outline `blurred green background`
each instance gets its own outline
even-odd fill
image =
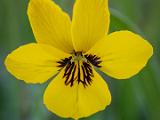
[[[160,120],[160,53],[160,0],[110,0],[111,20],[111,25],[110,32],[118,30],[128,29],[140,34],[149,41],[151,42],[154,47],[154,55],[150,61],[147,67],[136,76],[129,80],[117,81],[119,80],[114,80],[102,74],[106,80],[109,85],[112,95],[112,104],[104,111],[98,113],[88,118],[82,120]],[[34,42],[34,38],[30,27],[26,12],[27,8],[28,0],[0,0],[0,120],[64,120],[47,111],[43,104],[42,97],[44,90],[48,83],[41,85],[30,85],[23,82],[17,80],[7,72],[4,66],[3,62],[6,55],[11,51],[21,45],[27,43]],[[71,15],[73,6],[74,0],[55,0],[61,7]]]

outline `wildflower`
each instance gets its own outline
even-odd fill
[[[18,79],[23,80],[27,83],[43,83],[57,74],[57,75],[49,84],[44,93],[44,103],[49,110],[62,117],[70,117],[76,119],[89,116],[97,112],[105,109],[107,105],[109,105],[111,101],[111,96],[107,85],[103,79],[95,70],[95,68],[102,70],[103,72],[112,77],[118,79],[126,79],[138,73],[146,64],[153,52],[152,47],[148,42],[141,37],[129,31],[120,31],[112,33],[108,35],[108,32],[110,20],[110,14],[108,8],[108,0],[77,0],[74,6],[72,22],[67,14],[63,11],[51,0],[30,0],[28,10],[28,14],[32,29],[36,39],[37,43],[31,43],[20,47],[8,55],[5,61],[5,64],[9,72],[14,75]]]

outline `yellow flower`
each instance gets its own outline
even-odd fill
[[[23,80],[27,83],[43,83],[57,74],[57,75],[51,82],[46,89],[44,95],[44,103],[49,110],[62,117],[70,117],[76,119],[89,116],[97,112],[105,109],[107,105],[109,105],[111,101],[111,96],[107,85],[103,79],[95,70],[95,68],[99,69],[111,77],[119,79],[126,79],[138,73],[147,63],[153,52],[152,46],[145,40],[141,37],[129,31],[120,31],[112,33],[107,36],[108,32],[110,20],[110,14],[108,8],[108,0],[76,0],[74,7],[72,22],[67,14],[63,11],[51,0],[30,0],[28,10],[28,14],[32,29],[36,39],[37,43],[31,43],[20,47],[8,55],[5,61],[5,64],[9,72],[14,75],[18,79]]]

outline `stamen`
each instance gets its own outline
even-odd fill
[[[65,78],[65,81],[64,82],[67,87],[69,84],[71,88],[73,86],[75,82],[78,82],[78,84],[82,83],[84,87],[89,86],[87,85],[91,85],[92,81],[93,76],[94,78],[93,70],[93,66],[92,68],[91,64],[97,67],[102,67],[99,64],[103,61],[100,61],[100,57],[99,57],[95,55],[87,55],[83,56],[82,52],[78,52],[74,54],[75,55],[68,58],[62,59],[61,60],[61,61],[56,62],[59,64],[58,67],[62,68],[60,69],[64,68],[64,73],[63,78]]]

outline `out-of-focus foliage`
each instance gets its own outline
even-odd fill
[[[98,113],[88,118],[82,120],[147,120],[160,120],[160,21],[160,6],[159,8],[160,2],[159,0],[110,0],[111,16],[111,25],[110,32],[127,29],[135,32],[140,34],[144,37],[151,42],[154,47],[154,55],[145,69],[136,76],[128,80],[121,81],[119,80],[114,80],[102,74],[106,80],[109,85],[112,95],[112,104],[104,111]],[[26,12],[27,8],[28,0],[0,0],[0,120],[62,120],[62,119],[47,111],[43,103],[42,99],[44,90],[48,83],[41,85],[29,85],[17,80],[7,72],[4,66],[3,62],[6,55],[11,51],[21,45],[26,43],[35,42],[29,23]],[[74,0],[55,0],[55,2],[71,15],[73,6]]]

